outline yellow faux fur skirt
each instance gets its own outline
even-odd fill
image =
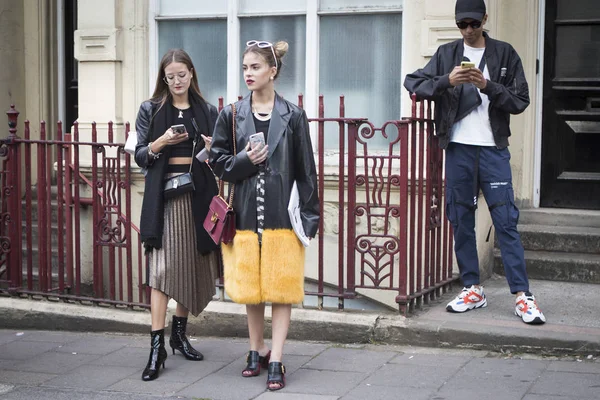
[[[257,233],[245,230],[237,231],[233,243],[227,245],[221,244],[223,257],[225,290],[227,294],[234,302],[244,304],[256,304],[268,302],[283,304],[297,304],[302,302],[304,297],[304,276],[305,248],[298,239],[293,230],[281,229],[274,230],[265,229],[262,235],[262,246],[259,246]]]

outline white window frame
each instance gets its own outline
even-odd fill
[[[240,20],[246,17],[306,15],[306,39],[304,108],[309,118],[316,118],[318,114],[319,79],[320,29],[320,16],[340,15],[398,13],[403,14],[403,5],[395,7],[371,5],[367,8],[344,7],[334,10],[319,10],[320,0],[306,0],[306,11],[285,11],[269,13],[260,12],[240,11],[240,0],[227,0],[227,14],[160,16],[160,0],[150,0],[148,21],[149,25],[149,81],[150,93],[154,88],[157,71],[158,41],[158,22],[162,20],[217,19],[227,19],[227,81],[226,102],[235,102],[241,92],[240,81],[241,50],[240,45]],[[311,129],[311,139],[316,150],[317,130],[316,124]],[[370,4],[373,0],[364,0]],[[337,155],[336,160],[333,164],[337,164]]]

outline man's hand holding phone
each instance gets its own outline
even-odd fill
[[[452,71],[449,76],[449,80],[451,85],[455,87],[467,83],[473,83],[476,87],[480,89],[484,89],[487,85],[487,81],[482,72],[477,68],[476,68],[474,63],[470,62],[463,61],[460,66],[456,66]]]

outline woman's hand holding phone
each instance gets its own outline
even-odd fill
[[[257,165],[262,163],[266,160],[268,153],[268,145],[260,146],[262,147],[251,148],[250,141],[246,147],[247,155],[253,164]]]
[[[173,126],[165,131],[165,132],[161,137],[162,144],[165,146],[170,145],[174,145],[188,140],[188,134],[184,126],[183,131],[177,126]],[[173,128],[177,128],[176,132]]]

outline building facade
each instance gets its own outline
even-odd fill
[[[124,141],[124,123],[135,121],[138,107],[152,92],[161,55],[170,47],[182,47],[192,55],[203,94],[214,105],[222,95],[227,103],[246,93],[241,73],[241,56],[247,40],[287,40],[291,46],[276,90],[290,99],[303,92],[304,106],[310,118],[316,116],[319,94],[324,94],[326,115],[336,116],[337,95],[346,95],[346,116],[367,117],[376,124],[410,115],[410,98],[402,86],[404,75],[424,65],[439,45],[461,37],[454,20],[454,0],[225,0],[221,1],[171,0],[27,0],[20,2],[1,0],[0,5],[8,13],[0,13],[1,29],[10,40],[0,51],[2,104],[6,110],[11,102],[31,121],[63,119],[69,126],[77,118],[82,139],[90,139],[91,123],[96,120],[101,134],[109,120],[116,123],[118,139]],[[530,89],[531,105],[523,114],[511,118],[511,159],[515,197],[520,208],[553,207],[600,210],[600,94],[600,4],[595,0],[486,0],[489,18],[486,27],[490,36],[511,43],[521,57]],[[478,208],[478,240],[482,266],[492,265],[492,241],[485,241],[491,222],[486,207]],[[141,197],[143,181],[138,174],[136,190]],[[335,153],[335,143],[325,142],[325,148]],[[134,214],[139,215],[140,201],[134,203]]]

